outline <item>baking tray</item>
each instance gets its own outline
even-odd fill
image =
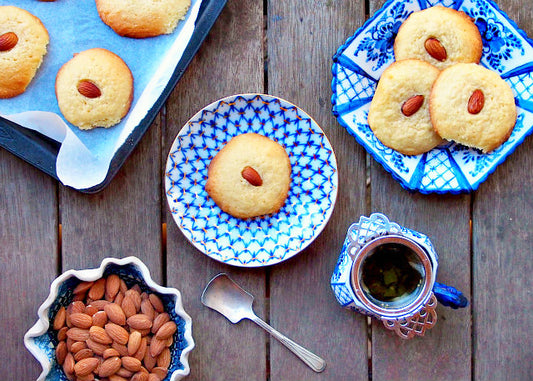
[[[203,0],[200,7],[191,38],[183,54],[172,75],[160,95],[141,121],[114,154],[105,179],[97,185],[88,188],[76,190],[85,193],[95,193],[104,189],[111,181],[138,143],[154,120],[156,116],[190,63],[228,0]],[[25,128],[0,116],[0,146],[54,178],[59,180],[56,170],[56,160],[61,144],[36,131]]]

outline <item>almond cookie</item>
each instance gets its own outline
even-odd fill
[[[180,20],[184,18],[190,6],[190,0],[130,0],[126,1],[106,0],[96,0],[97,10],[102,21],[113,29],[119,35],[128,37],[139,38],[153,37],[159,35],[172,33]]]
[[[406,155],[417,155],[428,151],[441,143],[442,139],[435,131],[431,123],[428,107],[431,88],[440,71],[429,63],[419,60],[405,60],[392,63],[383,73],[379,81],[373,98],[370,107],[368,118],[369,125],[377,139],[381,141],[384,145]]]
[[[430,97],[430,116],[435,129],[444,138],[471,147],[477,148],[486,153],[492,151],[508,139],[516,123],[517,113],[513,92],[510,87],[497,73],[476,64],[458,64],[443,70],[435,82]]]
[[[287,197],[291,180],[291,165],[287,153],[281,145],[266,137],[255,133],[245,133],[232,138],[217,154],[210,163],[208,171],[208,178],[205,188],[208,194],[223,211],[235,217],[243,219],[274,213],[282,207]]]
[[[47,46],[49,42],[49,36],[47,30],[39,19],[27,11],[14,6],[0,6],[0,98],[10,98],[22,94],[34,77],[42,62],[43,58],[47,51]]]
[[[479,63],[482,52],[482,40],[479,30],[470,17],[463,12],[441,6],[437,6],[412,13],[400,27],[394,43],[394,51],[396,60],[408,59],[412,58],[427,61],[441,70],[456,63]]]
[[[91,129],[97,127],[110,127],[118,123],[128,113],[133,97],[133,76],[125,62],[117,55],[105,49],[99,48],[93,48],[79,53],[61,67],[56,76],[55,90],[59,107],[64,117],[71,123],[81,129]]]

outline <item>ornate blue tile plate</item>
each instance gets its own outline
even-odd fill
[[[302,110],[286,101],[269,95],[252,94],[230,96],[215,102],[200,111],[182,128],[172,146],[168,157],[165,176],[166,193],[171,213],[182,232],[197,249],[214,259],[227,264],[244,267],[257,267],[275,264],[290,258],[308,246],[321,232],[330,218],[336,199],[338,183],[336,159],[332,147],[320,127]],[[271,215],[244,220],[235,218],[221,210],[208,195],[204,188],[209,164],[218,151],[234,136],[251,131],[265,136],[283,145],[289,156],[292,168],[292,180],[287,200],[279,212]]]
[[[490,0],[388,0],[384,6],[341,46],[333,58],[332,104],[334,114],[340,123],[405,188],[423,193],[460,193],[475,190],[515,149],[533,129],[533,43],[515,23]],[[396,34],[401,24],[411,13],[435,5],[441,5],[463,11],[473,18],[481,33],[484,47],[480,65],[498,72],[513,90],[518,113],[517,121],[511,137],[500,147],[488,154],[453,143],[446,143],[422,155],[407,156],[386,147],[377,140],[367,123],[368,110],[378,81],[382,73],[394,60],[393,45]]]

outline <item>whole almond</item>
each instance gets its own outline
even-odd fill
[[[147,315],[149,319],[153,321],[155,316],[156,311],[155,310],[152,304],[148,298],[147,296],[146,299],[142,300],[141,305],[141,312],[146,315]]]
[[[144,372],[137,372],[132,376],[131,381],[148,381],[148,374]]]
[[[87,98],[97,98],[101,96],[101,92],[98,86],[92,82],[88,80],[82,80],[78,82],[77,89],[80,94]],[[104,296],[104,294],[101,295]],[[96,299],[98,298],[93,298]]]
[[[157,364],[157,357],[152,356],[150,352],[150,347],[148,347],[148,349],[143,360],[143,363],[145,367],[148,371],[151,371]]]
[[[115,303],[119,305],[119,306],[121,305],[124,298],[124,294],[120,292],[118,292],[113,301]]]
[[[476,89],[472,94],[468,102],[467,109],[470,114],[477,114],[483,109],[484,105],[484,99],[485,101],[484,95],[482,91],[478,89]]]
[[[86,306],[85,310],[85,314],[86,314],[92,317],[92,316],[98,312],[99,312],[99,309],[95,306],[91,304],[90,304]]]
[[[120,282],[120,287],[119,289],[121,293],[125,294],[128,289],[128,288],[124,280],[121,279]]]
[[[176,332],[177,328],[176,324],[172,321],[169,321],[162,325],[157,332],[156,331],[155,337],[162,340],[167,338],[171,336]]]
[[[442,62],[446,60],[447,56],[447,54],[446,50],[439,40],[435,38],[432,37],[427,39],[424,44],[426,50],[429,55],[438,61]]]
[[[86,358],[81,360],[74,365],[74,373],[78,376],[84,376],[89,374],[93,372],[97,367],[100,363],[98,359],[94,357],[90,357],[92,358]]]
[[[102,357],[105,359],[112,357],[120,357],[120,354],[116,349],[112,348],[107,348],[103,353]]]
[[[121,325],[125,325],[126,321],[126,317],[124,312],[121,307],[121,306],[115,303],[109,303],[104,307],[104,311],[105,311],[109,320],[110,321],[116,324]]]
[[[106,349],[110,348],[109,347],[108,345],[97,342],[91,339],[86,340],[86,342],[87,346],[96,354],[102,356]]]
[[[119,276],[115,274],[110,274],[106,279],[106,287],[105,292],[106,298],[108,297],[112,299],[116,296],[119,291],[120,287],[120,280]]]
[[[125,292],[125,298],[127,297],[131,297],[136,309],[136,311],[137,313],[140,309],[141,304],[142,300],[141,296],[137,289],[132,288]]]
[[[123,299],[121,305],[122,309],[125,314],[126,318],[130,318],[129,317],[136,314],[137,312],[136,306],[134,301],[134,297],[131,296],[126,294]]]
[[[159,367],[159,366],[152,369],[151,373],[157,375],[160,381],[161,380],[165,379],[166,376],[168,372],[168,370],[162,367]]]
[[[68,375],[72,375],[74,372],[74,368],[75,362],[74,357],[71,353],[67,353],[63,364],[63,368],[64,372]]]
[[[128,343],[129,335],[128,331],[121,326],[117,324],[113,323],[109,323],[105,325],[105,331],[110,338],[116,342],[120,344],[125,345]]]
[[[157,358],[157,363],[158,367],[161,367],[166,369],[169,367],[171,360],[171,355],[170,350],[169,348],[165,348]]]
[[[136,358],[128,356],[124,356],[126,357],[122,357],[122,366],[126,369],[133,372],[136,372],[140,370],[142,365],[140,361]]]
[[[8,51],[15,47],[17,45],[18,41],[18,37],[15,33],[11,32],[7,32],[7,33],[1,35],[0,38],[0,50],[1,52]]]
[[[100,311],[104,310],[105,306],[111,302],[104,300],[95,300],[91,302],[91,305],[95,307]]]
[[[108,377],[114,374],[120,369],[122,365],[122,360],[118,357],[111,357],[107,359],[100,365],[100,367],[98,373],[99,377]]]
[[[94,283],[95,282],[89,281],[82,281],[74,288],[73,293],[76,294],[84,293],[88,291]]]
[[[86,329],[91,327],[93,323],[92,317],[84,313],[74,313],[70,315],[70,320],[71,322],[75,327],[82,328]]]
[[[141,338],[141,342],[138,349],[133,356],[141,361],[142,361],[146,354],[148,346],[148,341],[146,337]]]
[[[64,325],[57,333],[57,340],[60,341],[66,340],[67,337],[66,332],[67,332],[69,328],[65,326]]]
[[[90,338],[94,341],[101,344],[111,344],[113,341],[106,332],[104,328],[96,326],[92,326],[89,331],[90,335]]]
[[[128,352],[126,345],[120,344],[116,342],[113,342],[112,344],[112,348],[116,349],[120,354],[122,356],[127,356],[129,355]]]
[[[101,278],[94,282],[94,283],[89,290],[87,295],[89,299],[97,300],[101,299],[104,295],[105,291],[105,285],[106,281],[105,278]],[[83,82],[83,81],[79,83],[91,83],[89,82]],[[78,88],[79,90],[79,85]]]
[[[85,358],[93,357],[94,354],[92,350],[88,348],[86,348],[78,351],[78,352],[74,354],[74,358],[76,362],[77,362]]]
[[[151,331],[152,333],[156,333],[162,325],[169,321],[170,321],[170,317],[167,312],[162,312],[164,313],[159,314],[154,320]]]
[[[117,371],[116,375],[123,377],[127,379],[131,378],[133,376],[134,372],[130,371],[123,367]]]
[[[155,337],[153,337],[150,343],[149,347],[149,351],[152,357],[157,358],[162,351],[166,348],[166,340],[162,340]]]
[[[146,315],[142,314],[137,314],[130,316],[127,320],[127,324],[133,329],[141,330],[146,329],[148,329],[152,327],[152,322],[150,318]]]
[[[108,318],[106,312],[104,311],[99,311],[92,316],[93,324],[93,325],[101,327],[104,327],[107,322],[108,322]]]
[[[132,331],[129,336],[129,339],[127,345],[129,355],[132,356],[136,353],[140,346],[142,339],[141,333],[137,331]]]
[[[85,341],[77,341],[72,344],[70,348],[70,353],[71,351],[74,355],[75,354],[81,350],[82,350],[87,348],[87,345]]]
[[[90,338],[90,332],[88,329],[84,329],[75,327],[74,328],[70,328],[67,332],[67,337],[75,341],[84,341]]]
[[[57,312],[53,322],[53,329],[55,330],[59,330],[65,326],[66,315],[66,311],[65,307],[61,306]]]
[[[401,111],[404,115],[408,117],[411,116],[417,112],[421,107],[424,101],[424,96],[422,95],[414,95],[405,101],[401,107]]]
[[[67,314],[70,315],[74,313],[85,313],[86,308],[85,304],[81,301],[74,301],[68,306],[67,310]]]
[[[264,183],[261,177],[257,171],[253,168],[249,166],[246,166],[241,172],[241,176],[250,184],[253,186],[260,186]]]
[[[67,346],[65,341],[61,341],[57,344],[55,352],[56,358],[56,359],[59,365],[63,365],[66,356],[68,352]]]
[[[157,312],[162,313],[164,312],[164,306],[160,298],[155,294],[149,294],[149,299],[152,304],[154,308]]]
[[[160,381],[162,380],[158,375],[154,373],[150,373],[148,376],[148,381]]]

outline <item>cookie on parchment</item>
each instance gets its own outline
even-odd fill
[[[419,60],[403,60],[392,63],[383,73],[378,84],[370,106],[368,117],[368,123],[374,134],[384,145],[406,155],[415,155],[427,152],[442,142],[442,138],[436,133],[431,123],[428,107],[431,88],[440,71],[429,63]]]
[[[398,31],[394,45],[394,52],[396,60],[411,59],[420,59],[428,62],[442,70],[456,63],[479,63],[483,49],[481,36],[479,30],[470,17],[463,12],[441,6],[435,6],[421,11],[414,12],[403,22]]]
[[[285,149],[278,143],[264,136],[254,133],[245,133],[232,138],[217,154],[210,163],[208,171],[208,178],[205,188],[208,194],[223,211],[235,217],[243,219],[274,213],[282,207],[288,195],[291,179],[291,165]]]
[[[81,129],[91,129],[97,127],[110,127],[118,123],[128,113],[133,97],[133,76],[126,63],[117,55],[108,50],[100,48],[93,48],[74,55],[72,59],[63,65],[57,73],[55,86],[56,96],[61,113],[71,123]]]
[[[47,51],[47,46],[49,42],[49,35],[46,28],[38,18],[25,10],[14,6],[0,6],[0,98],[9,98],[14,97],[23,93],[34,77],[43,60],[43,58]]]
[[[478,148],[485,153],[494,150],[507,140],[511,134],[516,122],[517,114],[513,92],[508,84],[495,72],[476,64],[458,64],[443,70],[435,82],[430,96],[430,114],[432,122],[437,132],[444,138],[471,147]]]
[[[96,4],[98,13],[103,22],[109,26],[119,35],[128,37],[139,38],[153,37],[159,35],[172,33],[180,20],[184,18],[190,6],[190,0],[130,0],[126,1],[106,0],[96,0]]]

